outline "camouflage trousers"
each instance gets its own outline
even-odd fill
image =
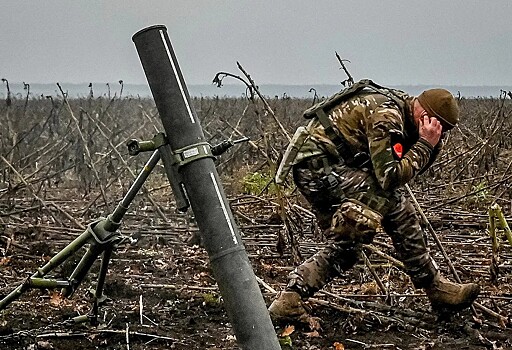
[[[390,236],[399,259],[404,263],[407,272],[416,288],[423,288],[430,285],[437,271],[427,249],[425,239],[414,207],[401,191],[384,191],[371,170],[351,168],[342,163],[330,164],[329,167],[337,176],[329,178],[325,166],[318,156],[295,165],[293,169],[294,180],[299,190],[311,204],[321,228],[325,230],[329,245],[308,259],[290,273],[287,289],[296,291],[305,299],[311,296],[334,278],[355,265],[359,259],[363,244],[371,243],[375,235],[382,232]],[[345,214],[351,210],[345,205],[349,202],[357,203],[375,216],[361,214],[356,210],[356,216]]]

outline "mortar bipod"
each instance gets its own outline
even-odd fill
[[[99,304],[106,299],[103,294],[104,283],[111,255],[117,244],[123,240],[123,236],[117,231],[129,206],[147,178],[160,159],[160,152],[156,149],[124,197],[113,212],[105,218],[101,218],[89,224],[84,232],[53,257],[20,285],[0,301],[0,311],[6,307],[29,289],[54,289],[61,288],[63,296],[69,297],[74,293],[87,274],[89,270],[98,257],[102,253],[102,259],[96,287],[93,297],[93,307],[88,317],[93,323],[96,319]],[[44,278],[48,274],[87,244],[91,244],[68,279]],[[79,317],[81,321],[84,317]]]
[[[180,164],[168,145],[164,134],[159,133],[150,141],[144,141],[130,140],[127,144],[130,155],[135,155],[141,152],[152,151],[152,154],[123,198],[112,213],[105,218],[99,218],[88,225],[84,232],[54,256],[44,265],[0,301],[0,310],[4,309],[29,289],[61,289],[62,296],[70,298],[77,289],[98,257],[102,256],[96,287],[93,296],[93,305],[89,314],[73,318],[73,322],[83,322],[88,320],[92,323],[96,323],[100,304],[107,299],[103,293],[108,267],[112,253],[116,246],[126,238],[117,231],[121,225],[122,220],[133,200],[158,162],[162,157],[168,177],[171,168],[173,179],[171,184],[180,211],[186,211],[189,205],[188,201],[179,181],[177,169]],[[70,276],[66,279],[45,278],[51,271],[60,266],[87,244],[90,245]],[[211,148],[210,154],[219,155],[235,144],[248,140],[247,137],[236,141],[227,140]],[[168,167],[166,162],[173,165]],[[175,187],[181,189],[175,191]]]

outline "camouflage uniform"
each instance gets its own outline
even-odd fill
[[[315,120],[307,128],[307,136],[300,146],[292,168],[294,180],[299,190],[311,204],[321,228],[326,229],[330,244],[296,268],[289,276],[288,290],[297,291],[304,300],[341,273],[351,268],[357,262],[362,244],[371,243],[376,233],[385,232],[390,236],[400,259],[404,264],[416,288],[424,288],[432,282],[436,273],[436,268],[430,257],[415,209],[404,195],[401,187],[429,166],[433,161],[439,150],[420,138],[416,127],[413,122],[411,109],[413,97],[403,94],[404,103],[400,106],[385,95],[365,92],[347,100],[326,111],[335,128],[342,133],[353,152],[364,152],[370,156],[367,164],[357,167],[347,165],[331,140],[326,136],[323,126]],[[399,157],[392,151],[392,134],[402,135],[403,157]],[[327,181],[329,173],[334,181]]]

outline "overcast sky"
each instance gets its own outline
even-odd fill
[[[469,85],[512,85],[512,0],[477,1],[473,0],[331,0],[327,1],[277,0],[230,1],[216,0],[76,1],[64,0],[26,1],[2,0],[0,24],[0,77],[12,82],[49,83],[115,82],[121,79],[126,83],[145,84],[146,80],[131,38],[135,32],[150,25],[161,24],[166,26],[187,84],[209,84],[217,71],[226,71],[237,74],[236,60],[240,62],[258,84],[336,84],[345,79],[335,56],[335,51],[352,62],[346,65],[355,79],[371,78],[382,84]]]

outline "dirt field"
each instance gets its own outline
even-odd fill
[[[362,262],[310,300],[311,316],[309,324],[274,324],[283,349],[512,349],[512,247],[498,227],[499,249],[493,252],[489,229],[488,210],[491,204],[499,203],[509,223],[511,214],[510,164],[512,160],[510,100],[462,100],[463,124],[450,137],[447,149],[434,168],[411,185],[429,220],[463,281],[474,281],[481,285],[483,291],[473,312],[443,313],[432,311],[423,292],[414,288],[396,260],[390,239],[380,235],[367,250],[371,266],[386,290],[381,290],[368,267]],[[236,341],[204,249],[189,242],[198,232],[191,213],[177,213],[163,172],[159,167],[148,182],[148,195],[140,195],[131,206],[119,232],[126,237],[115,249],[108,271],[105,290],[108,300],[102,305],[97,319],[77,324],[69,320],[88,314],[92,305],[89,289],[95,287],[99,265],[99,258],[75,294],[70,299],[62,298],[56,289],[29,290],[0,312],[0,349],[238,349]],[[136,174],[147,157],[128,158],[124,145],[129,138],[151,138],[151,129],[159,128],[151,101],[134,99],[112,100],[89,98],[70,102],[69,106],[56,99],[31,101],[26,109],[23,98],[1,109],[2,134],[0,206],[0,299],[7,295],[85,230],[80,227],[110,213],[131,183],[130,170]],[[289,221],[286,225],[280,220],[278,199],[272,187],[267,187],[268,159],[275,159],[286,145],[260,106],[241,99],[196,99],[193,103],[201,116],[205,133],[212,144],[229,137],[248,135],[257,147],[248,143],[235,147],[216,161],[235,217],[267,305],[285,285],[287,275],[300,259],[306,258],[324,245],[306,203],[290,188],[286,195],[286,211]],[[270,104],[289,131],[302,121],[293,117],[312,102],[273,98]],[[68,276],[84,252],[83,248],[53,272],[51,276]],[[444,275],[451,277],[448,266],[439,249],[430,237],[429,246]],[[120,120],[120,115],[145,122],[137,124]],[[76,131],[81,128],[83,140]]]
[[[204,250],[198,246],[191,246],[185,243],[197,229],[185,215],[166,210],[171,223],[161,224],[150,208],[144,207],[127,218],[121,233],[134,237],[135,243],[123,243],[116,249],[108,274],[105,291],[110,300],[101,308],[99,325],[65,323],[74,316],[87,314],[91,306],[87,290],[94,286],[99,264],[95,264],[83,285],[71,299],[63,299],[55,291],[41,290],[28,291],[1,313],[0,338],[6,349],[92,349],[97,348],[120,349],[237,349],[236,343]],[[288,339],[282,336],[283,343],[291,341],[292,349],[336,349],[336,342],[348,349],[440,349],[451,346],[467,349],[511,348],[512,329],[499,327],[496,320],[480,314],[480,320],[475,320],[469,310],[453,315],[432,313],[425,296],[413,289],[405,274],[382,258],[372,256],[372,263],[391,293],[390,303],[385,301],[368,270],[361,264],[343,278],[339,279],[312,303],[312,316],[318,317],[318,324],[296,324]],[[79,231],[53,227],[48,223],[38,222],[37,211],[20,214],[20,224],[10,231],[15,243],[1,262],[1,290],[4,295],[67,244]],[[277,234],[283,226],[275,222],[271,203],[249,195],[231,200],[235,212],[245,217],[248,212],[253,213],[253,223],[238,222],[256,274],[276,291],[284,287],[286,275],[293,265],[290,253],[280,257],[276,249]],[[467,256],[485,260],[488,253],[484,247],[487,238],[482,230],[452,228],[442,237],[448,249],[454,247],[452,255],[463,280],[480,282],[484,289],[481,302],[505,315],[512,315],[511,264],[504,265],[499,288],[489,285],[486,266],[476,267]],[[301,251],[305,257],[323,244],[315,241],[310,234],[301,238]],[[374,244],[384,252],[393,254],[385,237],[379,237]],[[287,324],[275,324],[276,332],[283,335],[292,331]],[[69,273],[71,263],[78,259],[71,259],[58,272]],[[269,304],[274,294],[262,286],[265,297]],[[475,243],[459,245],[461,239]],[[447,268],[439,257],[439,264]],[[511,256],[508,248],[504,253]]]

